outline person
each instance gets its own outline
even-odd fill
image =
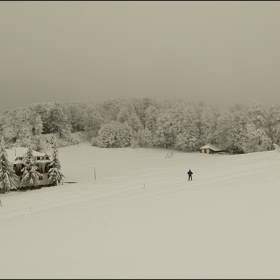
[[[192,180],[192,175],[193,173],[190,168],[188,172],[187,171],[188,176],[188,180]]]

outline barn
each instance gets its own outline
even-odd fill
[[[27,151],[27,148],[23,147],[19,147],[11,149],[6,149],[6,150],[8,157],[9,162],[12,164],[16,174],[19,176],[20,180],[21,181],[23,173],[21,171],[24,166],[22,161]],[[46,186],[50,185],[48,181],[48,173],[49,167],[47,166],[51,163],[50,156],[44,153],[41,153],[36,151],[32,151],[33,156],[36,158],[38,169],[37,171],[41,173],[43,175],[43,179],[39,180],[38,186]]]
[[[212,154],[223,152],[226,151],[223,148],[218,146],[219,145],[212,144],[208,144],[200,148],[201,153]]]

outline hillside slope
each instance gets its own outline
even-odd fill
[[[197,153],[173,152],[174,158],[165,158],[167,149],[102,149],[91,146],[88,142],[72,146],[59,148],[59,156],[66,182],[60,186],[24,192],[13,192],[1,196],[0,216],[2,248],[0,278],[166,278],[278,278],[280,273],[278,262],[280,257],[279,194],[279,168],[280,154],[274,151],[239,155],[209,155]],[[190,167],[194,173],[194,180],[189,182],[185,173]]]

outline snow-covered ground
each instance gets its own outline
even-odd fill
[[[166,158],[167,149],[144,148],[102,149],[82,143],[74,146],[59,148],[59,157],[65,177],[65,184],[59,186],[30,191],[1,194],[0,227],[1,252],[0,257],[0,278],[182,278],[272,278],[279,279],[280,273],[280,202],[280,153],[274,151],[253,153],[242,155],[211,155],[173,151],[174,158]],[[190,167],[194,173],[193,181],[188,182],[186,172]]]

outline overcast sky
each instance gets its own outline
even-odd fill
[[[167,99],[180,99],[214,105],[228,106],[235,103],[240,103],[250,107],[254,101],[263,104],[267,108],[274,103],[280,103],[280,2],[275,1],[144,1],[10,1],[0,1],[0,87],[1,93],[0,112],[33,103],[53,100],[61,102],[97,102],[115,98],[140,97],[149,97],[160,100]]]

